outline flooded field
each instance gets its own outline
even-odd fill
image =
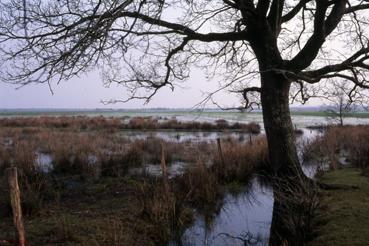
[[[263,121],[261,112],[246,112],[224,111],[207,111],[185,110],[130,110],[122,111],[108,110],[100,111],[82,110],[78,111],[68,110],[50,111],[46,110],[42,111],[21,111],[4,110],[0,112],[0,117],[13,117],[22,116],[26,117],[41,116],[87,116],[94,117],[98,116],[111,117],[152,117],[160,119],[168,119],[174,117],[181,121],[190,121],[213,122],[219,119],[224,119],[230,122],[255,122],[262,125]],[[292,112],[292,122],[299,128],[309,126],[325,125],[333,122],[330,120],[325,116],[324,112],[305,112]],[[369,113],[356,113],[357,117],[345,117],[345,124],[351,124],[355,125],[360,124],[369,124]]]
[[[268,245],[269,236],[272,218],[273,206],[274,199],[272,185],[259,180],[259,177],[255,176],[246,187],[236,194],[228,192],[224,196],[221,209],[214,214],[208,214],[196,213],[196,218],[192,225],[183,233],[180,243],[173,241],[168,244],[170,245],[226,245],[244,245],[246,241],[254,245]],[[250,139],[242,137],[242,133],[205,132],[182,132],[178,133],[170,132],[148,132],[142,133],[134,132],[120,133],[132,139],[159,138],[171,142],[198,142],[203,141],[210,142],[214,142],[219,138],[224,140],[229,139],[238,139],[239,142],[250,141]],[[303,164],[303,170],[307,176],[313,178],[316,172],[317,165],[313,163],[304,163],[302,155],[303,147],[322,133],[321,131],[302,128],[302,133],[296,140],[299,151],[300,160]],[[141,167],[135,168],[131,168],[129,172],[132,174],[144,174],[159,177],[163,174],[160,165],[154,164],[145,164]],[[168,169],[169,177],[172,178],[182,174],[190,164],[185,162],[177,161],[169,165]],[[49,172],[52,166],[52,156],[38,152],[37,157],[38,163],[45,172]],[[252,135],[251,139],[257,138],[257,135]]]
[[[58,185],[69,195],[83,188],[87,180],[100,180],[120,178],[139,180],[139,189],[132,192],[135,197],[137,192],[154,192],[153,189],[159,189],[158,194],[162,193],[160,186],[166,178],[174,190],[178,186],[185,185],[183,197],[172,190],[172,195],[188,206],[180,209],[190,209],[193,219],[179,230],[170,223],[169,227],[174,235],[166,236],[166,246],[179,246],[268,245],[273,229],[272,225],[275,209],[275,191],[271,184],[260,171],[260,167],[249,164],[232,164],[240,158],[250,158],[250,161],[263,163],[261,156],[265,155],[265,136],[261,126],[261,133],[253,132],[244,126],[239,129],[234,127],[234,123],[249,123],[262,125],[261,115],[257,113],[246,114],[236,113],[204,113],[200,114],[171,112],[166,114],[151,114],[113,115],[112,122],[108,124],[103,119],[98,117],[92,123],[82,118],[70,125],[43,118],[41,126],[36,128],[33,121],[25,121],[15,128],[7,126],[1,129],[2,149],[0,153],[7,162],[27,163],[29,176],[36,172],[50,177],[55,182],[60,179],[66,181]],[[330,168],[310,160],[305,160],[304,148],[316,139],[324,134],[323,130],[313,128],[328,123],[324,117],[308,116],[294,116],[293,120],[296,127],[296,144],[302,168],[307,177],[313,178],[319,170]],[[134,129],[127,129],[127,124],[148,118],[150,123],[159,124],[147,129],[136,129],[142,127],[135,125]],[[179,129],[159,129],[166,122],[174,122]],[[369,124],[369,119],[346,119],[354,124]],[[191,123],[192,121],[216,124],[224,124],[224,130],[218,127]],[[208,196],[209,202],[206,208],[198,206],[204,198],[199,196]],[[343,165],[347,164],[347,153],[342,153],[338,161]],[[226,171],[230,163],[229,177],[219,175],[218,167],[222,173]],[[7,151],[22,159],[14,160],[6,154]],[[187,129],[195,126],[200,127],[206,126],[209,130],[197,129]],[[154,183],[153,188],[142,188],[150,182]],[[140,203],[147,203],[145,199],[156,199],[156,192],[152,198],[144,198]],[[186,122],[190,124],[181,126],[180,122]],[[237,177],[245,172],[247,177]],[[207,186],[208,190],[202,190],[202,185]],[[96,128],[90,128],[96,124],[102,124]],[[114,128],[105,129],[105,124]],[[91,183],[89,188],[94,187],[96,183]],[[241,153],[249,148],[250,152]],[[117,194],[126,194],[120,190]],[[209,183],[202,184],[202,179]],[[98,187],[106,192],[111,191]],[[214,176],[215,180],[207,179]],[[160,221],[155,226],[161,226]],[[94,193],[89,196],[99,195]],[[0,164],[5,165],[6,161]]]

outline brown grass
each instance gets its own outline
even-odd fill
[[[120,118],[112,117],[107,118],[102,116],[95,117],[79,116],[61,116],[57,117],[43,116],[38,117],[23,117],[1,118],[0,121],[0,126],[5,127],[31,127],[35,128],[37,127],[63,129],[81,130],[85,131],[98,130],[104,130],[112,132],[125,129],[138,130],[153,130],[162,129],[185,130],[219,131],[227,129],[232,129],[254,134],[260,134],[260,125],[253,122],[247,124],[241,123],[235,123],[231,124],[224,120],[218,120],[214,123],[192,121],[186,122],[178,121],[175,117],[168,119],[159,121],[159,119],[152,117],[133,117],[128,120],[124,117]]]
[[[273,181],[274,198],[273,223],[271,233],[272,245],[304,245],[314,237],[314,221],[316,218],[319,205],[318,188],[304,178],[299,176],[298,178],[294,179],[292,184],[288,179],[276,178]]]
[[[251,143],[239,144],[233,141],[222,143],[222,156],[218,151],[214,156],[212,168],[217,175],[219,180],[223,183],[232,182],[236,181],[239,182],[247,182],[250,178],[250,176],[254,174],[256,170],[260,169],[268,165],[268,154],[267,143],[265,138],[258,138]]]
[[[214,210],[214,207],[216,207],[223,192],[220,182],[215,172],[206,166],[204,162],[200,158],[195,165],[191,167],[180,177],[176,181],[179,186],[178,190],[179,190],[186,196],[186,200],[193,206],[203,211],[207,209]]]
[[[24,118],[1,121],[0,136],[0,174],[9,166],[17,166],[20,171],[20,184],[22,192],[23,206],[27,220],[30,240],[41,244],[70,242],[76,244],[83,242],[84,237],[92,238],[101,245],[123,245],[128,242],[132,245],[143,245],[164,244],[190,223],[194,209],[205,211],[214,211],[220,208],[226,184],[233,181],[246,182],[256,170],[267,163],[267,151],[265,139],[255,139],[252,144],[243,144],[231,139],[222,144],[223,162],[215,143],[202,142],[198,143],[185,142],[175,143],[156,138],[149,138],[141,140],[132,140],[113,131],[108,131],[104,128],[110,125],[113,129],[121,129],[123,122],[113,122],[100,118],[68,117],[43,117],[35,119]],[[165,159],[168,164],[178,160],[193,164],[181,175],[168,181],[166,179],[128,175],[129,167],[139,167],[146,163],[161,163],[161,146],[165,147]],[[168,127],[178,126],[182,129],[200,127],[219,129],[225,125],[224,121],[218,122],[216,128],[208,123],[182,123],[170,118]],[[52,170],[49,174],[42,171],[35,160],[37,152],[52,156]],[[9,219],[9,208],[8,191],[1,186],[0,207]],[[162,124],[150,119],[134,119],[130,124],[138,128],[146,124]],[[0,223],[1,238],[13,229]],[[229,127],[241,128],[246,126],[227,123]],[[45,237],[47,231],[56,237],[51,238]],[[0,184],[4,183],[4,177],[0,175]],[[255,133],[259,125],[253,125]],[[108,223],[105,214],[110,218]],[[13,123],[17,127],[10,127]]]
[[[339,169],[341,166],[339,162],[339,158],[342,152],[346,153],[346,157],[350,161],[351,165],[364,169],[368,169],[369,165],[369,126],[345,126],[343,127],[335,126],[327,128],[327,129],[324,135],[316,140],[306,147],[304,154],[305,159],[312,159],[327,158],[331,169]]]

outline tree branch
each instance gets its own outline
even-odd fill
[[[282,17],[282,23],[287,22],[293,19],[300,11],[308,2],[313,1],[311,0],[300,0],[296,6],[289,12]]]
[[[291,60],[287,62],[286,67],[293,71],[300,71],[308,67],[313,61],[316,57],[320,49],[324,43],[326,38],[335,28],[338,24],[345,12],[346,0],[336,0],[329,15],[325,18],[330,2],[327,0],[320,0],[316,2],[316,8],[314,22],[314,31],[312,35],[308,40],[305,45],[297,55]]]

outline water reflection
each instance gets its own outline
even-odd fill
[[[247,243],[254,245],[268,245],[269,234],[273,209],[273,192],[271,186],[263,184],[258,178],[254,178],[250,183],[250,187],[246,190],[237,195],[227,193],[224,198],[224,204],[220,212],[213,220],[210,225],[207,221],[204,215],[199,215],[192,226],[185,231],[182,237],[182,245],[188,246],[192,245],[201,246],[213,245],[218,246],[230,245],[234,246],[249,245]],[[178,243],[172,242],[168,245],[179,245]]]
[[[240,143],[244,143],[254,139],[261,136],[261,134],[252,134],[248,133],[231,131],[229,132],[226,131],[222,132],[207,132],[185,131],[123,131],[120,133],[124,136],[128,137],[132,140],[145,140],[149,138],[158,138],[162,139],[166,141],[179,142],[189,142],[187,141],[196,142],[215,142],[219,138],[225,141],[232,139],[237,139]]]
[[[297,207],[294,193],[283,193],[281,189],[273,188],[270,179],[258,177],[251,180],[250,185],[246,190],[236,195],[227,193],[223,200],[223,206],[219,212],[213,215],[212,219],[209,224],[209,215],[198,213],[192,226],[185,231],[182,236],[180,242],[169,242],[170,246],[178,245],[191,246],[204,246],[211,245],[218,246],[230,245],[234,246],[243,245],[281,245],[285,238],[290,241],[304,235],[304,223],[300,226],[299,216],[309,214],[310,204],[305,204],[298,209],[304,213],[297,215],[288,210]],[[316,130],[302,129],[303,133],[296,140],[298,151],[303,170],[308,177],[314,177],[317,167],[316,163],[312,163],[304,162],[302,153],[304,146],[312,141],[323,133]],[[291,237],[291,224],[296,230]],[[302,200],[306,194],[300,193]]]
[[[52,162],[53,160],[52,156],[50,154],[44,153],[37,151],[36,154],[36,165],[40,168],[42,172],[47,173],[51,172],[53,168]]]
[[[162,170],[160,165],[156,164],[145,164],[141,167],[135,168],[130,168],[129,171],[130,174],[136,174],[140,175],[141,174],[145,175],[146,174],[151,176],[155,176],[157,177],[162,175]],[[190,163],[180,161],[176,161],[171,163],[168,167],[168,172],[169,178],[172,178],[178,175],[179,175],[183,174]]]

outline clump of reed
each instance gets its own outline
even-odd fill
[[[186,201],[201,211],[217,211],[221,206],[222,201],[221,197],[223,196],[225,190],[225,186],[236,182],[245,184],[249,182],[254,174],[258,171],[263,171],[268,165],[268,152],[265,138],[258,138],[251,143],[241,144],[234,140],[221,143],[220,148],[213,148],[210,156],[204,156],[196,152],[198,157],[197,161],[186,169],[185,173],[176,178],[177,190],[186,194]]]
[[[295,177],[292,181],[287,178],[277,177],[273,178],[274,203],[273,210],[273,217],[270,240],[271,245],[305,245],[306,242],[312,240],[314,231],[314,219],[316,218],[319,205],[318,188],[311,182],[304,177]]]
[[[87,130],[110,129],[117,129],[121,128],[122,122],[121,118],[109,117],[111,118],[100,116],[95,117],[79,116],[58,116],[54,117],[50,116],[42,116],[38,117],[18,117],[4,118],[0,119],[0,126],[5,127],[31,127],[54,128],[67,128],[77,130]]]
[[[129,168],[136,167],[141,167],[144,162],[143,151],[140,146],[136,143],[132,143],[132,144],[123,149],[119,152],[113,153],[100,153],[98,156],[98,161],[101,167],[101,176],[109,176],[118,177],[123,176],[128,174]]]
[[[365,169],[369,168],[369,126],[331,126],[326,129],[325,133],[307,146],[304,151],[304,159],[326,159],[331,169],[336,169],[341,168],[341,164],[338,159],[341,157],[347,158],[353,166]]]
[[[187,122],[178,121],[175,117],[164,120],[152,117],[133,117],[128,120],[124,118],[108,117],[99,116],[95,117],[79,116],[41,116],[39,117],[20,117],[4,118],[0,119],[0,126],[5,127],[42,128],[67,129],[78,131],[104,130],[112,132],[123,129],[140,130],[174,129],[175,130],[189,130],[218,131],[229,129],[233,130],[237,130],[248,133],[256,134],[260,134],[260,125],[254,122],[248,123],[239,123],[237,122],[232,124],[223,119],[219,119],[215,123],[191,121]],[[24,129],[28,131],[33,129]]]
[[[13,131],[0,131],[0,157],[0,172],[5,183],[7,178],[5,170],[10,167],[17,167],[19,175],[19,184],[22,190],[22,206],[25,214],[32,215],[37,213],[42,206],[43,200],[50,194],[50,190],[46,180],[46,176],[41,173],[39,167],[36,163],[36,143],[27,138],[22,131]],[[5,201],[1,201],[3,207],[9,212],[9,201],[7,198]],[[3,191],[9,198],[9,191],[5,189]],[[6,185],[1,188],[8,187]]]
[[[124,124],[124,126],[123,127],[127,129],[157,129],[159,126],[159,120],[151,117],[134,117],[130,119],[128,123]]]
[[[216,210],[220,202],[220,198],[223,194],[223,190],[221,186],[220,182],[215,172],[210,168],[206,166],[203,160],[199,159],[196,164],[188,168],[184,174],[176,180],[178,186],[178,190],[186,195],[186,201],[190,203],[194,207],[203,211],[206,210]]]
[[[349,139],[343,148],[347,149],[351,163],[355,166],[364,169],[369,170],[369,126],[360,126],[348,131],[350,136]]]
[[[11,166],[11,155],[6,147],[2,145],[0,145],[0,175],[4,175],[4,170],[9,167]]]
[[[214,156],[213,159],[213,164],[211,167],[217,175],[219,180],[223,183],[234,182],[234,181],[241,182],[247,182],[254,173],[258,170],[262,169],[267,168],[268,164],[268,152],[267,143],[265,138],[258,138],[250,142],[243,144],[238,144],[233,141],[222,143],[219,150]]]
[[[227,121],[223,119],[216,120],[214,123],[206,122],[189,121],[187,122],[178,121],[175,117],[165,120],[160,121],[156,118],[150,117],[135,117],[131,118],[129,122],[123,125],[123,128],[128,129],[144,129],[148,130],[155,129],[164,129],[187,130],[199,130],[208,131],[217,130],[215,131],[231,129],[232,130],[238,130],[243,132],[255,134],[259,134],[261,129],[259,124],[254,122],[248,123],[240,123],[238,122],[231,124]]]
[[[145,179],[137,184],[135,196],[139,202],[140,210],[140,218],[146,221],[145,233],[157,244],[165,244],[175,235],[193,221],[193,212],[190,208],[186,207],[185,201],[185,197],[182,192],[175,191],[173,184],[164,178],[159,180],[149,179]]]

